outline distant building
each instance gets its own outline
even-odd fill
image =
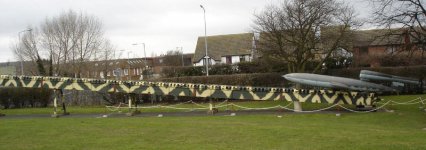
[[[6,62],[4,63],[0,63],[0,75],[18,75],[18,74],[20,67],[19,62]]]
[[[216,64],[232,64],[240,62],[249,61],[253,61],[253,55],[255,48],[256,39],[254,33],[243,33],[241,34],[233,34],[225,35],[209,36],[207,37],[208,51],[208,57],[210,57],[209,64],[213,65]],[[203,66],[205,63],[205,36],[199,37],[197,43],[193,60],[192,61],[195,66]]]
[[[372,30],[355,31],[353,41],[353,52],[354,56],[353,58],[353,62],[356,67],[360,66],[369,67],[377,67],[381,66],[381,59],[387,56],[403,56],[407,57],[411,55],[413,59],[414,58],[419,58],[421,55],[421,50],[418,46],[418,42],[408,34],[407,30],[403,29],[394,29],[390,30],[384,29],[376,29]]]
[[[140,80],[148,78],[152,74],[153,62],[153,58],[134,58],[130,59],[118,59],[114,60],[94,61],[88,62],[88,70],[80,75],[81,77],[88,78],[112,79],[121,80]]]
[[[91,78],[109,79],[124,80],[142,80],[146,79],[160,76],[164,67],[181,67],[183,61],[183,66],[192,66],[192,61],[193,54],[185,54],[180,56],[176,56],[180,62],[174,66],[169,66],[165,61],[165,56],[153,57],[141,58],[121,59],[101,61],[92,61],[88,63],[89,65],[87,72],[83,73],[80,77]]]
[[[187,67],[189,66],[193,66],[192,60],[193,60],[194,55],[193,53],[188,53],[188,54],[169,56],[163,55],[156,57],[154,57],[153,64],[153,77],[159,77],[162,73],[164,68],[169,67],[179,67],[183,66]],[[169,62],[166,61],[171,61]]]

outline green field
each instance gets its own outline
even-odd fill
[[[0,118],[0,149],[426,149],[426,114],[424,105],[417,104],[415,105],[394,105],[385,107],[395,112],[355,113],[342,113],[339,117],[332,113],[296,114],[285,112],[278,114],[249,115],[221,116],[175,117],[134,117],[112,118],[50,118],[20,119]],[[20,110],[2,110],[6,115],[21,114],[32,112],[40,112],[40,110]],[[419,95],[405,96],[384,97],[402,102],[414,99]],[[98,109],[105,112],[104,108],[89,108],[84,109],[80,108],[82,113],[89,112]],[[268,103],[253,102],[247,106],[260,105],[273,105]],[[424,99],[426,95],[421,95]]]

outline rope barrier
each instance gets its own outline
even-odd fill
[[[115,111],[119,110],[121,106],[123,103],[120,103],[117,107],[115,106],[106,106],[106,108],[110,111]]]
[[[336,106],[337,105],[339,104],[333,104],[333,105],[328,107],[316,110],[306,111],[300,111],[293,109],[285,107],[282,108],[290,111],[298,112],[307,113],[309,113],[318,112],[327,110]]]
[[[382,108],[390,103],[390,101],[388,101],[388,102],[384,104],[381,106],[377,107],[374,109],[373,109],[366,111],[358,111],[350,109],[341,105],[337,105],[340,107],[348,111],[356,113],[367,113],[376,111]]]
[[[228,100],[226,100],[222,102],[218,104],[217,105],[219,106],[223,104],[228,102]]]
[[[238,105],[231,103],[232,104],[228,104],[242,109],[249,110],[264,110],[278,108],[281,106],[279,105],[270,107],[260,108],[251,108]]]
[[[195,102],[191,101],[191,103],[197,106],[201,107],[205,108],[203,107],[209,108],[206,106],[202,105]]]
[[[280,108],[283,109],[290,111],[306,113],[310,113],[323,111],[328,110],[334,107],[338,106],[341,108],[351,112],[360,113],[367,113],[376,111],[383,108],[386,110],[384,107],[390,104],[401,105],[409,105],[420,104],[418,103],[425,105],[426,103],[426,99],[421,98],[423,97],[419,97],[417,98],[409,101],[403,102],[399,102],[392,100],[388,100],[388,101],[384,103],[379,103],[378,101],[378,104],[384,104],[380,106],[370,110],[364,111],[359,111],[348,108],[340,104],[334,104],[325,108],[314,110],[304,111],[300,111],[289,108],[288,107],[293,103],[291,102],[285,106],[279,105],[268,107],[263,107],[255,108],[247,107],[235,104],[236,103],[228,103],[228,99],[220,103],[215,107],[213,108],[220,108],[225,107],[232,106],[245,110],[264,110]],[[110,111],[116,111],[122,108],[126,109],[127,108],[145,109],[156,108],[164,108],[182,110],[208,110],[209,108],[208,106],[204,106],[191,100],[189,101],[180,103],[172,105],[165,106],[159,105],[151,106],[139,107],[141,106],[135,107],[125,107],[127,106],[121,107],[125,103],[121,103],[117,106],[106,106],[106,108]],[[190,103],[199,107],[193,107],[189,108],[183,107],[176,107],[184,104],[188,104]],[[224,104],[227,103],[229,104]]]

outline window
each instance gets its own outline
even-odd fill
[[[359,52],[361,56],[362,55],[368,55],[369,51],[368,52],[368,47],[361,47],[359,51],[361,52]]]
[[[240,56],[240,62],[245,62],[246,61],[245,56]]]
[[[226,64],[232,64],[232,56],[226,56]]]
[[[386,49],[386,53],[391,55],[395,54],[397,50],[396,46],[388,46]]]
[[[112,72],[114,77],[117,76],[118,73],[117,70],[113,70]]]
[[[128,69],[124,69],[124,75],[129,75],[129,70]]]
[[[110,76],[111,74],[111,72],[109,70],[107,73],[107,76]]]

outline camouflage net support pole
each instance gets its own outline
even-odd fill
[[[130,96],[128,96],[128,102],[129,112],[132,108],[132,100]]]
[[[127,94],[128,100],[128,104],[129,112],[125,115],[130,116],[134,116],[132,115],[138,114],[141,112],[136,109],[137,108],[133,109],[132,105],[133,107],[133,103],[132,94],[130,93]],[[136,100],[135,103],[136,105]]]
[[[128,100],[128,105],[129,111],[127,115],[129,116],[133,116],[132,107],[132,100],[130,96],[130,95],[127,94]]]
[[[66,107],[64,96],[63,91],[62,89],[59,90],[60,94],[59,92],[61,99],[62,105],[63,115],[68,115],[71,113],[67,112]]]
[[[209,109],[207,113],[212,115],[218,112],[218,110],[219,109],[215,108],[214,103],[211,97],[207,97],[209,100]]]
[[[54,107],[54,111],[52,117],[58,117],[57,110],[57,97],[58,97],[57,93],[57,89],[54,89],[54,97],[53,101],[54,101],[53,105]]]

